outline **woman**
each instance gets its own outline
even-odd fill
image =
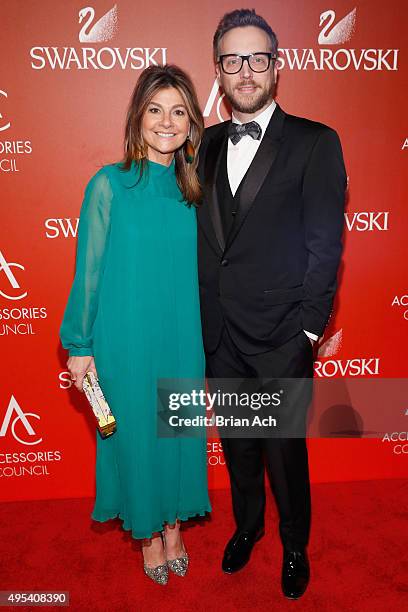
[[[156,412],[157,380],[161,378],[204,378],[204,359],[201,334],[197,273],[195,204],[200,198],[196,154],[203,131],[203,121],[194,88],[188,76],[176,66],[150,66],[141,74],[131,99],[125,130],[125,155],[123,163],[105,166],[89,181],[81,211],[78,238],[76,272],[61,328],[62,345],[69,350],[68,368],[77,388],[81,391],[84,375],[89,371],[97,372],[99,382],[117,422],[117,432],[105,439],[97,435],[96,496],[92,519],[103,521],[119,516],[134,538],[144,540],[142,547],[145,573],[157,583],[167,584],[169,568],[179,575],[186,575],[188,559],[180,533],[180,521],[211,511],[207,489],[205,438],[164,439],[156,436]]]

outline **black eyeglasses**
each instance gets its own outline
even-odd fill
[[[244,60],[248,61],[249,68],[254,72],[261,73],[266,71],[269,69],[271,61],[275,61],[278,58],[269,52],[258,52],[253,54],[245,55],[227,54],[219,56],[219,63],[224,73],[229,74],[234,74],[239,72],[242,68]]]

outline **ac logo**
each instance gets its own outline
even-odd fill
[[[24,445],[36,445],[43,441],[41,437],[31,441],[21,439],[17,434],[15,429],[18,422],[20,422],[24,427],[28,436],[36,436],[36,432],[30,423],[27,417],[29,416],[40,420],[40,416],[34,413],[29,413],[31,412],[24,413],[14,396],[12,394],[0,431],[0,437],[5,437],[10,426],[14,439]],[[13,411],[17,414],[13,420],[12,420]]]
[[[0,132],[4,131],[10,128],[12,123],[8,122],[3,125],[2,126],[0,122]],[[0,96],[7,98],[8,96],[6,92],[2,90],[0,90]],[[0,120],[4,119],[3,118],[3,116],[0,112]]]
[[[8,130],[11,125],[10,121],[7,123],[6,123],[3,125],[0,124],[0,132],[5,132],[3,131]],[[7,93],[1,89],[0,90],[0,96],[5,96],[3,97],[7,98]],[[0,112],[0,119],[3,119],[3,116]]]
[[[4,272],[4,273],[12,288],[17,290],[21,288],[18,282],[11,269],[13,267],[19,268],[24,271],[25,270],[24,266],[18,263],[12,262],[11,263],[7,262],[2,252],[0,250],[0,273]],[[14,296],[8,294],[4,292],[0,288],[0,295],[5,298],[11,300],[20,300],[26,297],[28,293],[27,291]]]
[[[203,117],[209,117],[212,111],[214,106],[216,111],[217,117],[220,122],[224,122],[231,117],[227,114],[228,115],[223,117],[222,110],[226,111],[225,106],[225,94],[221,93],[217,79],[215,79],[208,99],[203,112]],[[219,96],[217,101],[216,99],[218,94]],[[224,105],[224,109],[222,108]]]
[[[395,296],[392,301],[391,305],[392,307],[396,306],[401,308],[405,308],[404,312],[403,313],[403,317],[407,322],[408,320],[408,294],[404,294],[402,295],[395,295]]]

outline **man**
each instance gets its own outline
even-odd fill
[[[244,9],[225,14],[214,36],[215,71],[219,82],[232,108],[232,120],[207,128],[200,152],[200,173],[204,194],[203,204],[198,210],[199,232],[199,275],[203,333],[209,378],[272,377],[304,379],[313,377],[313,343],[322,335],[330,315],[336,287],[336,276],[342,249],[341,242],[346,177],[340,143],[336,132],[324,125],[286,114],[274,101],[277,72],[276,64],[278,45],[275,34],[265,20],[253,11]],[[222,441],[230,478],[236,530],[226,547],[221,568],[228,574],[239,570],[248,562],[254,544],[263,535],[265,496],[265,461],[271,479],[280,517],[279,530],[283,546],[282,589],[286,597],[298,599],[306,590],[309,579],[309,565],[306,551],[310,525],[310,496],[307,449],[304,437],[280,438],[226,438]],[[305,396],[303,409],[305,414],[310,398]]]

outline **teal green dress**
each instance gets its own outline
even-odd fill
[[[187,378],[204,379],[204,357],[201,333],[197,271],[195,210],[184,203],[176,181],[174,160],[169,167],[148,161],[146,171],[138,185],[139,168],[134,164],[129,172],[121,170],[120,164],[106,165],[93,177],[87,186],[80,216],[75,277],[69,297],[60,331],[61,341],[71,356],[93,355],[100,384],[117,422],[117,432],[104,440],[97,433],[96,478],[96,498],[91,518],[101,522],[119,516],[123,521],[123,528],[131,531],[134,538],[149,538],[155,532],[162,530],[164,524],[203,515],[211,510],[208,496],[205,438],[162,438],[157,436],[156,426],[157,378]]]

